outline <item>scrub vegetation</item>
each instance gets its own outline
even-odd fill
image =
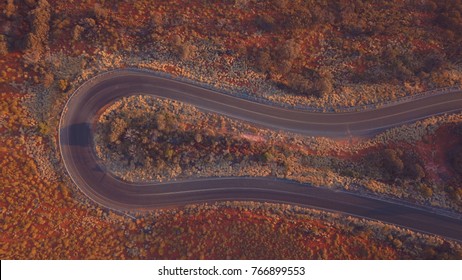
[[[47,84],[57,83],[64,92],[68,87],[68,80],[75,77],[58,78],[48,65],[54,53],[61,52],[74,56],[88,54],[94,58],[104,55],[107,61],[123,60],[125,64],[148,67],[219,85],[233,91],[246,92],[250,98],[262,98],[267,101],[293,106],[313,106],[323,110],[378,103],[429,89],[461,84],[461,23],[462,5],[460,1],[399,1],[391,3],[384,1],[313,1],[307,0],[285,1],[278,0],[188,1],[137,1],[135,5],[129,1],[66,1],[28,0],[23,2],[11,1],[2,4],[2,31],[0,42],[0,52],[22,52],[25,65],[38,72],[37,81]]]
[[[88,200],[69,179],[62,164],[57,141],[59,117],[71,93],[83,82],[106,70],[128,67],[149,69],[180,79],[184,78],[247,98],[283,106],[295,106],[327,111],[381,103],[434,88],[461,85],[462,1],[360,1],[250,0],[204,1],[160,0],[156,1],[52,0],[8,0],[0,2],[0,259],[115,259],[228,258],[403,259],[461,259],[461,243],[369,221],[318,211],[258,203],[229,203],[202,205],[144,213],[121,213],[103,208]],[[302,138],[296,135],[267,131],[165,100],[144,101],[151,110],[101,116],[100,137],[108,141],[99,148],[109,151],[102,160],[114,159],[113,172],[128,180],[163,180],[184,176],[200,176],[225,174],[280,177],[335,188],[394,198],[460,212],[462,192],[460,114],[438,117],[388,131],[372,139],[346,139]],[[139,171],[150,165],[158,171],[155,177],[144,176]],[[154,122],[145,122],[146,114],[153,118]],[[105,121],[119,119],[110,126]]]

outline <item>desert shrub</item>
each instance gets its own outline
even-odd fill
[[[8,52],[8,46],[7,41],[5,36],[0,34],[0,55],[6,55]]]
[[[48,135],[50,132],[50,128],[47,123],[43,122],[39,122],[41,123],[38,123],[38,130],[40,134],[44,135]]]
[[[47,88],[48,88],[53,84],[54,80],[54,76],[51,72],[47,72],[47,74],[46,72],[43,78],[43,85]]]
[[[74,30],[73,28],[72,38],[75,42],[76,41],[80,40],[81,36],[81,35],[84,31],[85,29],[83,27],[79,25],[75,25]]]
[[[408,177],[415,180],[420,180],[426,177],[425,171],[421,164],[417,163],[411,163],[408,165],[406,165],[405,172],[406,177]]]
[[[304,95],[309,96],[321,97],[326,94],[332,91],[332,81],[327,77],[321,76],[319,72],[311,69],[305,68],[302,74],[294,73],[289,74],[285,83],[281,83],[280,86],[292,92],[292,93]]]
[[[26,48],[26,53],[29,59],[33,62],[39,61],[40,57],[43,53],[46,45],[48,41],[48,35],[50,28],[49,23],[51,15],[51,11],[49,3],[45,0],[39,0],[36,8],[30,12],[31,21],[30,22],[31,28],[31,32],[26,36],[26,40],[25,44]]]
[[[414,152],[410,151],[403,152],[403,150],[387,148],[378,153],[372,153],[366,156],[363,161],[361,173],[368,177],[389,181],[390,180],[401,179],[403,180],[408,179],[418,182],[424,180],[426,176],[425,171],[420,160]]]
[[[381,155],[383,162],[383,166],[388,173],[392,176],[395,176],[402,173],[404,169],[404,164],[400,157],[402,156],[402,152],[399,150],[389,149],[385,149],[381,154]]]
[[[69,88],[69,83],[68,81],[64,79],[60,79],[58,83],[58,85],[60,89],[62,92],[66,92]]]
[[[9,18],[16,13],[16,7],[13,0],[7,0],[7,3],[4,12],[7,18]]]
[[[256,66],[259,71],[264,72],[268,71],[271,69],[273,62],[270,53],[268,49],[261,49],[257,51],[257,52],[255,60]]]

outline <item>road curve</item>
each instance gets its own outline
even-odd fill
[[[112,209],[126,211],[179,206],[192,203],[234,200],[262,201],[291,204],[340,212],[394,224],[415,230],[443,236],[462,241],[462,220],[437,214],[422,208],[408,206],[323,188],[316,188],[294,182],[265,178],[208,178],[150,184],[136,184],[120,181],[98,164],[93,147],[92,125],[98,110],[119,98],[135,94],[143,94],[169,98],[194,105],[204,110],[218,113],[275,129],[281,129],[309,135],[319,135],[335,137],[342,137],[348,135],[370,135],[387,128],[421,119],[429,116],[459,111],[462,107],[462,92],[458,91],[450,93],[424,97],[375,110],[345,113],[317,113],[280,108],[257,103],[235,97],[183,82],[157,76],[150,72],[131,69],[108,72],[96,77],[85,83],[72,95],[65,107],[60,121],[59,140],[62,158],[69,175],[77,186],[90,198],[97,203]]]

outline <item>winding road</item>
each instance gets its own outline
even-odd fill
[[[289,181],[266,178],[206,178],[150,184],[136,184],[124,182],[116,178],[99,165],[93,147],[92,125],[98,112],[107,105],[119,98],[135,94],[144,94],[172,99],[191,104],[206,111],[214,112],[274,129],[280,129],[310,135],[337,137],[371,135],[388,128],[422,119],[430,116],[462,111],[462,94],[460,90],[449,93],[421,97],[378,109],[358,112],[338,113],[319,113],[297,110],[292,110],[266,105],[228,95],[188,83],[161,77],[150,72],[131,69],[109,71],[100,75],[83,84],[71,97],[66,105],[61,118],[59,132],[60,149],[65,166],[72,180],[89,198],[101,205],[115,210],[128,211],[142,211],[157,208],[174,207],[192,203],[235,200],[261,201],[291,204],[334,211],[381,221],[423,232],[435,234],[462,241],[462,220],[433,212],[428,209],[390,202],[345,192],[313,187]]]

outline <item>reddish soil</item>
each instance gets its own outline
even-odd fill
[[[424,140],[416,144],[414,148],[418,153],[420,158],[423,160],[427,174],[433,181],[441,183],[446,180],[452,178],[456,175],[449,161],[449,155],[461,142],[461,136],[456,135],[454,132],[454,125],[445,125],[438,129],[436,133],[432,135],[426,136]]]
[[[231,208],[226,208],[218,211],[209,210],[200,212],[193,217],[179,213],[173,217],[173,222],[168,224],[161,219],[157,222],[166,227],[162,233],[167,235],[165,240],[176,240],[178,233],[187,233],[182,235],[180,242],[167,242],[148,254],[149,258],[178,258],[185,257],[181,249],[183,245],[189,247],[188,258],[205,258],[209,259],[222,258],[229,256],[244,258],[285,258],[291,256],[295,258],[312,258],[323,257],[331,259],[344,258],[382,258],[393,259],[398,257],[397,251],[389,246],[373,241],[368,233],[362,233],[358,235],[347,235],[333,225],[317,219],[287,219],[283,217],[268,216],[268,214],[260,211],[242,211]],[[262,249],[272,243],[272,250],[249,250],[258,248]],[[203,251],[210,252],[204,256]]]
[[[455,125],[451,124],[447,124],[440,127],[434,134],[425,136],[423,140],[412,144],[405,142],[391,142],[386,145],[378,145],[366,148],[353,153],[347,151],[330,151],[330,155],[341,159],[348,160],[357,161],[369,154],[375,153],[384,149],[397,149],[415,152],[423,164],[423,166],[430,181],[437,183],[443,183],[450,179],[454,178],[456,174],[450,164],[449,157],[451,151],[455,150],[461,143],[461,136],[456,134],[454,130]],[[337,143],[347,148],[363,141],[359,139],[342,139],[336,140]]]

